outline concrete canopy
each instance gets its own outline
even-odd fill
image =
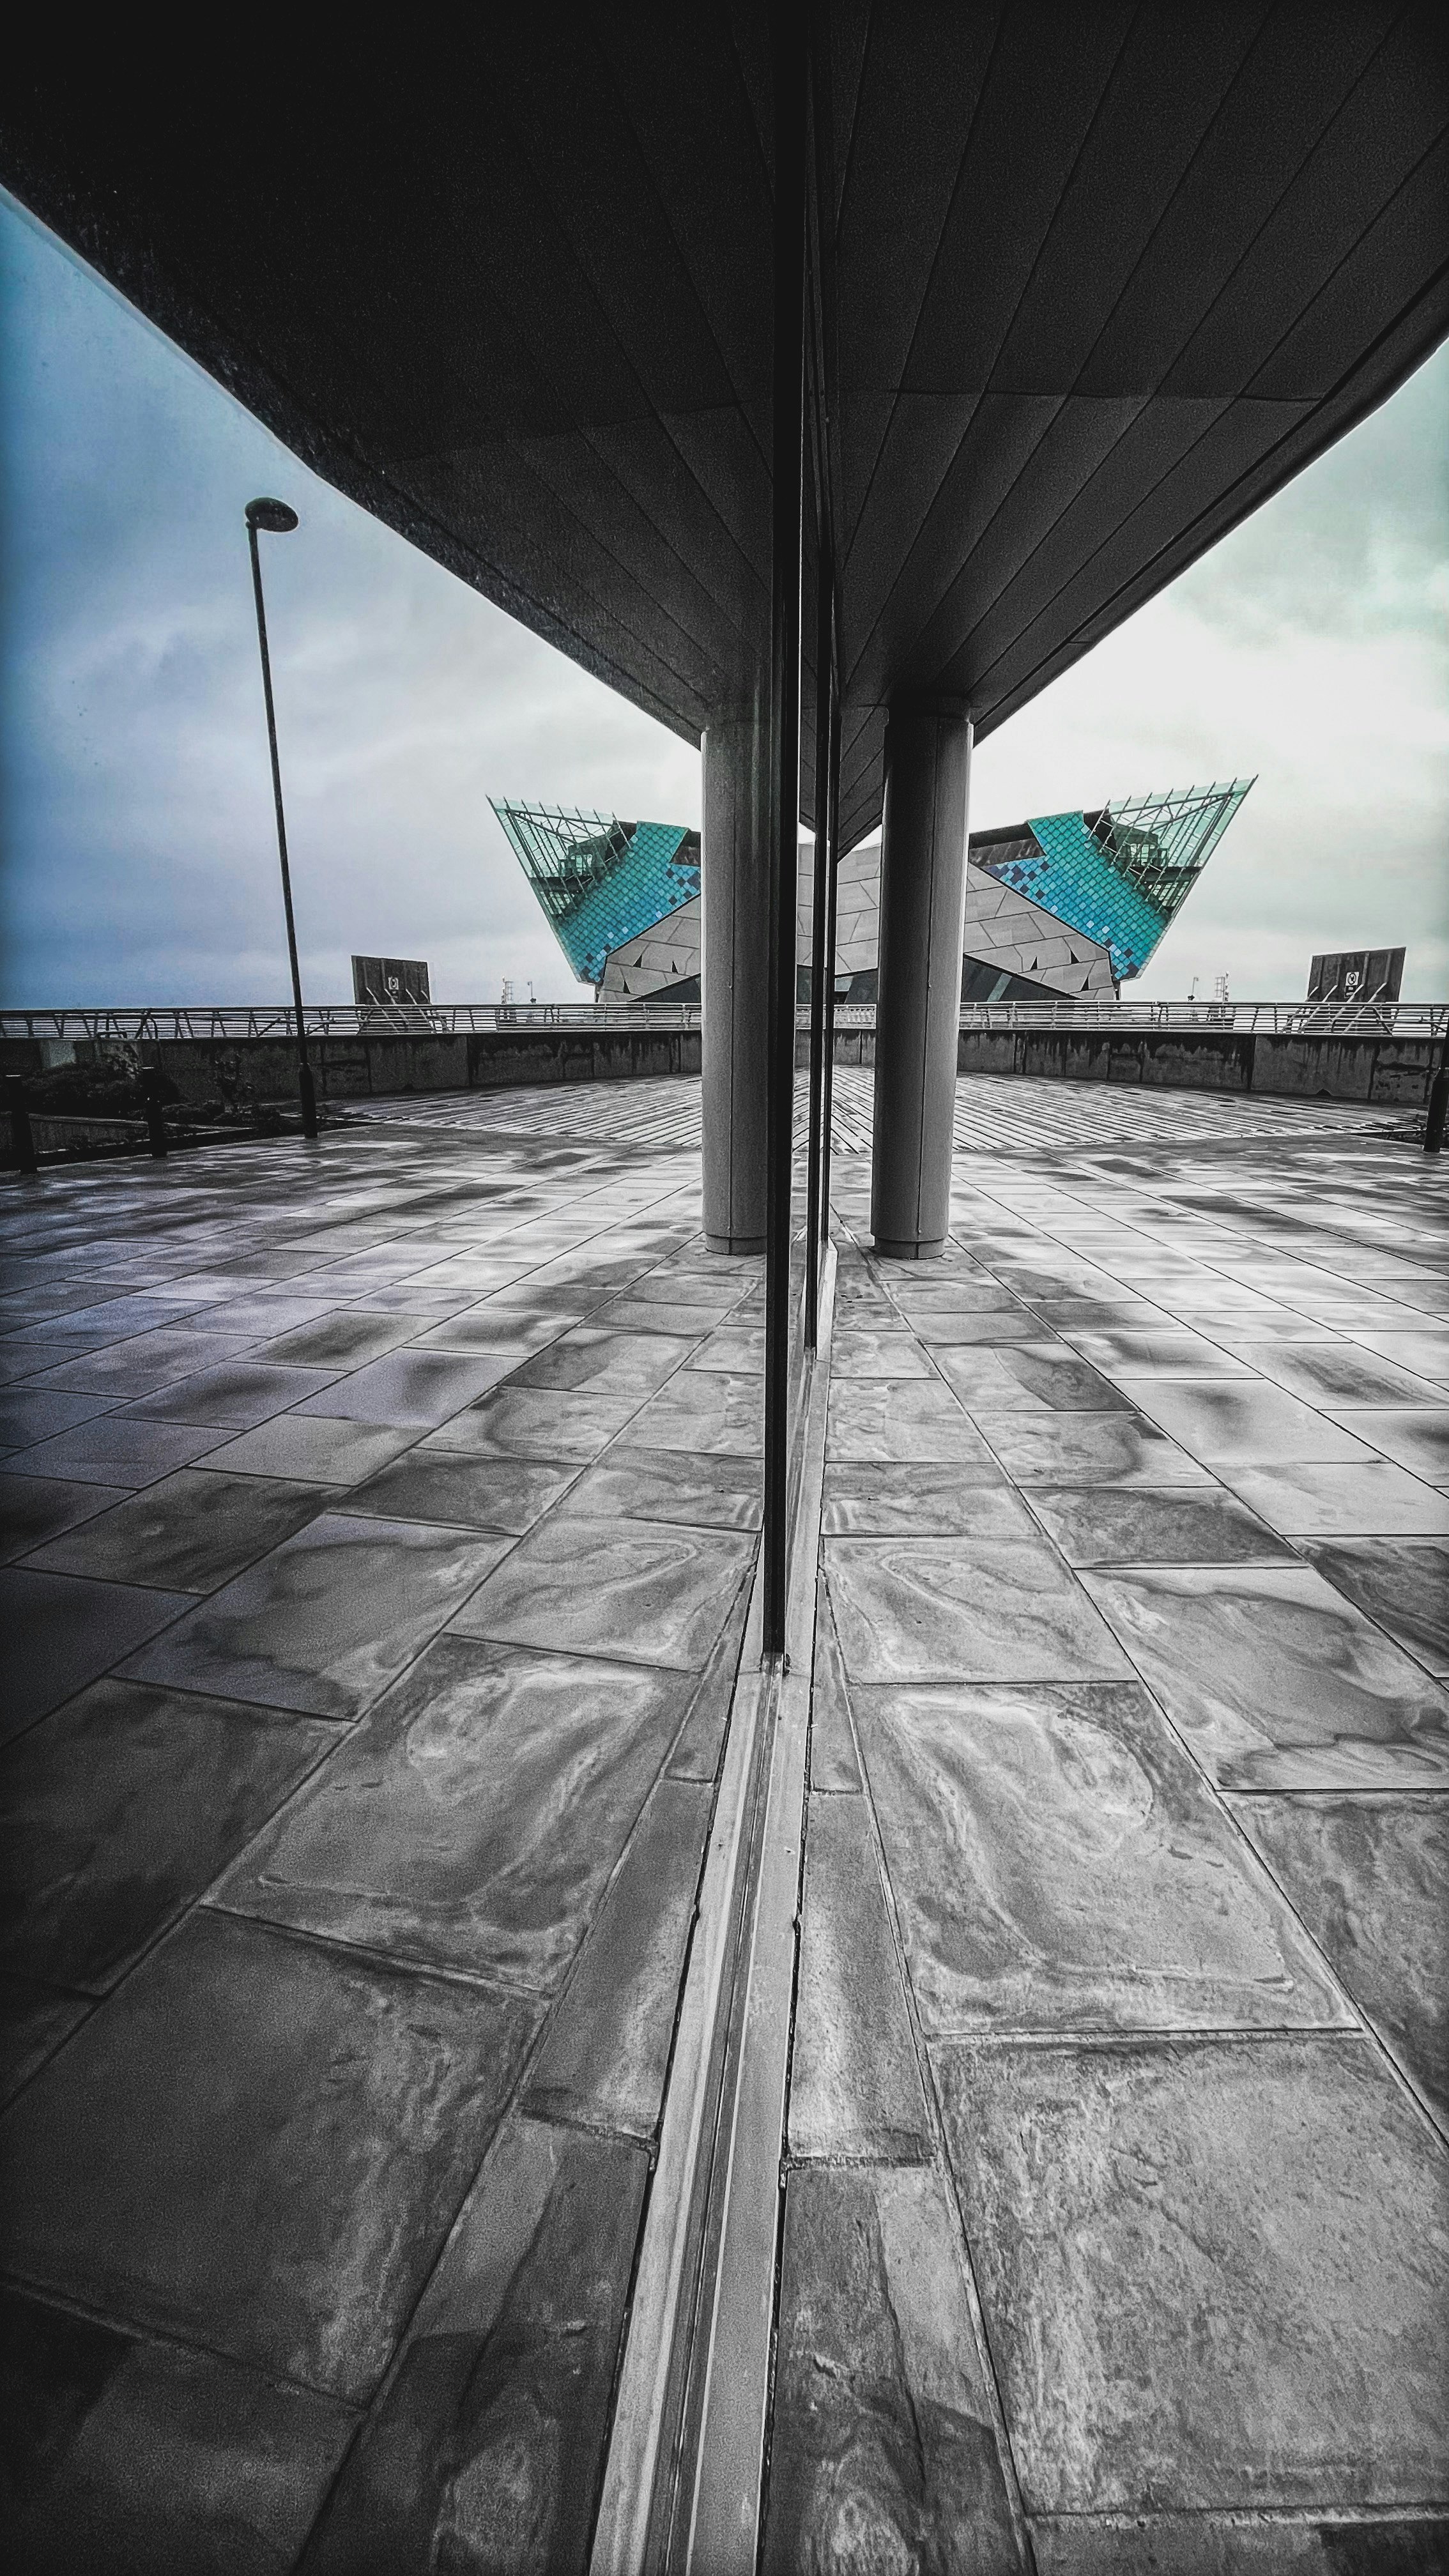
[[[766,6],[597,7],[466,14],[430,39],[383,51],[298,29],[218,76],[210,52],[181,60],[126,27],[30,32],[12,52],[0,174],[26,203],[331,481],[688,740],[753,686],[769,611],[770,27]],[[1436,17],[1386,0],[1206,0],[1190,9],[1117,0],[952,0],[912,7],[840,0],[816,13],[828,109],[819,139],[834,271],[824,306],[843,607],[842,847],[880,817],[884,710],[896,692],[968,703],[980,736],[1000,724],[1390,392],[1449,330],[1449,81]]]

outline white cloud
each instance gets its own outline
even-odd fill
[[[9,1001],[270,999],[286,989],[280,906],[242,505],[253,492],[277,489],[301,510],[299,534],[265,544],[265,567],[304,973],[317,999],[348,996],[350,950],[427,955],[442,998],[492,998],[505,975],[551,999],[579,991],[487,806],[492,794],[697,822],[698,755],[321,483],[26,218],[0,210],[0,247],[8,266],[9,393],[2,426],[11,597],[4,680]],[[1259,782],[1138,991],[1177,994],[1225,969],[1243,998],[1300,993],[1312,948],[1406,941],[1409,993],[1442,993],[1449,981],[1442,856],[1449,787],[1445,630],[1449,517],[1441,455],[1449,355],[1440,355],[1383,410],[979,750],[972,819],[982,826],[1134,791],[1259,771]]]

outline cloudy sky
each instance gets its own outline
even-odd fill
[[[3,542],[3,1004],[280,999],[287,982],[242,505],[255,492],[278,492],[301,512],[300,534],[266,544],[266,579],[305,990],[317,1000],[350,998],[351,951],[427,956],[440,1000],[496,1000],[504,976],[551,999],[579,994],[486,802],[507,795],[691,823],[699,817],[698,756],[322,483],[27,217],[0,198],[0,484]],[[1405,943],[1407,998],[1440,997],[1449,985],[1449,440],[1449,349],[1360,429],[980,749],[972,787],[979,828],[1142,790],[1258,773],[1258,785],[1134,993],[1176,997],[1224,972],[1239,999],[1301,996],[1313,949]]]

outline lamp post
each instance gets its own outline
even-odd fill
[[[253,580],[277,827],[278,843],[290,967],[296,1016],[299,1089],[303,1137],[315,1140],[318,1134],[315,1089],[308,1054],[288,858],[269,655],[257,531],[280,534],[294,532],[299,523],[297,513],[282,501],[263,497],[248,502],[245,513]]]

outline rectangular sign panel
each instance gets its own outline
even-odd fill
[[[360,1005],[426,1005],[430,1002],[429,969],[425,961],[352,955],[354,1002]]]
[[[1393,949],[1319,954],[1312,958],[1307,994],[1308,1001],[1393,1002],[1399,998],[1406,951],[1403,947]]]

